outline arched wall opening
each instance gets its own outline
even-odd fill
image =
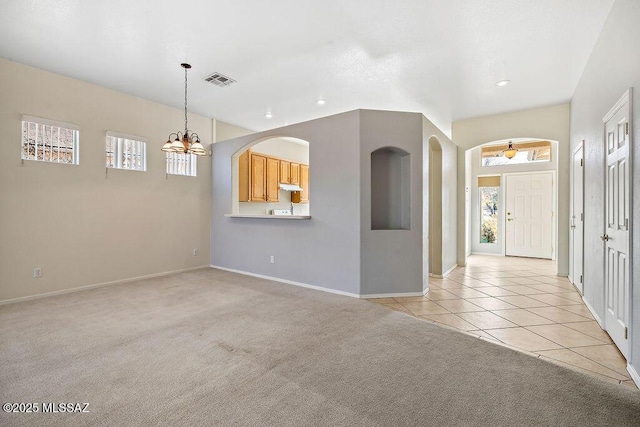
[[[442,200],[442,195],[443,158],[442,147],[438,139],[433,136],[429,138],[429,185],[428,183],[429,191],[428,211],[429,225],[428,231],[429,239],[429,274],[435,276],[441,277],[443,274],[443,268],[442,255],[443,251],[442,214],[443,205]]]
[[[411,154],[397,147],[383,147],[371,152],[371,230],[409,230],[411,226],[411,188],[410,181],[411,177],[410,164]]]
[[[513,201],[507,200],[506,181],[518,177],[532,177],[549,172],[552,212],[550,241],[552,246],[550,258],[556,261],[558,253],[558,158],[558,141],[543,138],[523,137],[512,138],[490,141],[465,150],[465,252],[465,257],[472,254],[508,255],[506,239],[511,229],[507,229],[507,221],[515,221],[507,206]],[[513,142],[514,147],[519,149],[518,155],[544,143],[549,143],[549,160],[544,160],[513,164],[501,157],[498,162],[491,162],[489,156],[503,156],[501,149],[507,147],[509,141]]]
[[[302,139],[285,136],[277,136],[257,139],[246,145],[234,153],[231,158],[232,164],[230,182],[232,189],[232,200],[231,213],[242,215],[310,215],[309,150],[309,142]]]

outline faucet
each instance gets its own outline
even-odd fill
[[[290,205],[290,210],[292,216],[293,214],[293,202],[291,202]]]

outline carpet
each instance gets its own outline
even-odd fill
[[[201,270],[0,306],[0,401],[37,404],[38,413],[0,413],[0,424],[7,426],[90,425],[235,425],[293,426],[532,425],[640,425],[640,392],[604,381],[471,336],[427,323],[369,302],[212,269]],[[51,413],[52,403],[89,403],[88,413],[66,412],[77,407],[64,405],[65,412]]]

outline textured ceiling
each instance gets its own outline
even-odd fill
[[[189,110],[258,131],[359,108],[422,112],[448,134],[452,120],[567,102],[571,96],[614,0],[291,0],[222,2],[215,0],[1,0],[0,5],[0,56],[175,107],[183,106],[183,70],[178,64],[188,61],[193,67],[189,73]],[[238,81],[234,85],[221,88],[203,81],[211,72],[220,72]],[[510,79],[510,85],[498,88],[496,81]],[[274,115],[270,120],[263,116],[268,110]],[[321,106],[315,103],[319,97],[327,102]]]

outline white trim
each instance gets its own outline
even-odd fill
[[[203,265],[201,266],[188,268],[157,273],[130,278],[94,284],[68,289],[21,297],[0,301],[0,305],[2,305],[19,302],[59,295],[83,291],[95,288],[104,287],[114,285],[122,284],[153,278],[202,269],[207,267],[207,265]]]
[[[602,121],[604,123],[608,122],[622,107],[626,103],[631,100],[632,88],[630,88],[625,91],[621,97],[616,103],[608,112],[603,118]],[[631,120],[631,116],[629,119]]]
[[[284,279],[260,274],[253,273],[241,270],[233,269],[214,265],[210,265],[211,268],[213,268],[240,274],[255,277],[274,281],[296,286],[317,290],[340,295],[345,296],[356,298],[367,298],[367,296],[360,295],[343,291],[333,289]]]
[[[456,263],[448,270],[441,275],[437,274],[429,273],[429,276],[437,278],[443,279],[449,274],[457,267],[458,267],[458,264]]]
[[[640,388],[640,375],[633,365],[629,364],[627,364],[626,368],[630,375],[636,386]]]
[[[474,251],[469,254],[471,255],[486,255],[491,256],[504,257],[505,255],[501,253],[492,253],[476,252]]]
[[[72,123],[54,120],[34,116],[26,115],[22,115],[22,121],[37,123],[51,126],[60,127],[72,130],[79,131],[81,130],[80,125]]]
[[[601,328],[606,331],[605,327],[604,329],[604,324],[602,320],[593,308],[585,298],[583,295],[582,300],[585,305],[591,313],[594,318]]]
[[[398,293],[376,294],[371,294],[361,295],[357,298],[364,299],[388,298],[397,297],[395,298],[408,297],[423,297],[428,291],[428,287],[425,293],[425,291],[418,292]]]

